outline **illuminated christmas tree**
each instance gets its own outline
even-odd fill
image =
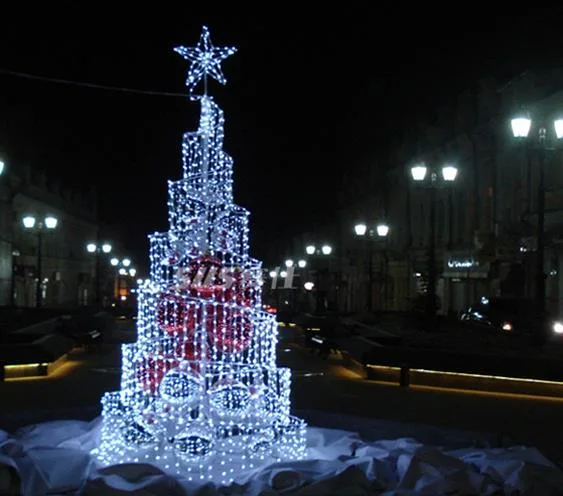
[[[183,135],[183,179],[168,182],[169,231],[150,235],[150,279],[139,288],[138,339],[136,343],[123,345],[121,391],[104,394],[101,439],[93,453],[103,465],[131,462],[147,462],[192,479],[229,483],[236,473],[273,461],[301,458],[305,452],[305,422],[290,415],[290,370],[276,367],[277,324],[274,316],[263,311],[261,304],[261,263],[249,256],[248,233],[248,211],[233,203],[232,178],[232,159],[223,150],[224,114],[207,92],[207,75],[225,85],[220,62],[235,52],[235,48],[216,48],[211,45],[208,29],[204,27],[197,47],[179,47],[174,50],[191,62],[187,82],[191,98],[200,102],[199,130]],[[194,95],[195,86],[202,80],[204,88],[203,95]]]

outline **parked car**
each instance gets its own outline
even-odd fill
[[[458,314],[461,321],[475,329],[489,330],[519,335],[526,335],[532,338],[534,342],[541,343],[558,336],[563,337],[563,321],[552,315],[548,312],[544,312],[543,316],[538,314],[534,300],[529,298],[518,298],[502,297],[488,298],[484,297],[479,301],[474,303]]]

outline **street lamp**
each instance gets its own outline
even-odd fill
[[[285,262],[285,266],[288,268],[290,268],[295,266],[295,262],[291,259],[287,259]],[[301,259],[297,262],[297,266],[300,268],[302,268],[306,267],[307,263],[306,260]]]
[[[272,280],[271,287],[272,292],[270,297],[275,299],[277,307],[281,308],[281,300],[283,299],[284,305],[288,305],[292,308],[298,308],[301,303],[301,293],[295,290],[301,287],[301,284],[304,279],[304,275],[303,271],[298,269],[304,269],[308,263],[303,259],[294,260],[293,258],[288,258],[279,266],[274,270],[269,271],[269,275]],[[282,280],[282,284],[278,284],[278,279]],[[289,307],[285,309],[289,311]]]
[[[545,222],[545,160],[546,152],[552,150],[546,143],[547,133],[547,129],[544,123],[541,123],[537,129],[537,144],[533,147],[538,153],[539,164],[538,179],[538,210],[536,270],[535,278],[536,280],[536,310],[541,316],[545,310],[545,278],[544,274]],[[514,138],[521,140],[527,140],[533,124],[532,119],[527,116],[519,116],[511,119],[511,126]],[[563,138],[563,119],[557,119],[553,121],[554,132],[557,139]]]
[[[366,223],[359,223],[354,226],[355,235],[362,238],[365,237],[371,241],[367,251],[368,258],[367,262],[368,270],[368,289],[366,293],[366,307],[368,311],[372,311],[373,307],[373,251],[371,242],[375,240],[376,236],[380,238],[387,238],[389,231],[389,227],[386,223],[381,223],[376,226],[375,232],[367,227]],[[386,302],[387,298],[386,289],[386,280],[383,284],[384,288],[384,301]],[[383,278],[385,281],[387,268],[387,263],[385,263]]]
[[[58,219],[53,216],[47,216],[42,220],[37,220],[35,216],[29,215],[22,218],[23,227],[30,230],[34,229],[37,234],[37,252],[36,273],[36,307],[39,308],[42,306],[42,235],[44,231],[54,230],[58,224]]]
[[[354,231],[355,229],[355,234],[359,236],[363,236],[365,235],[367,231],[367,227],[366,224],[361,223],[356,225],[355,224]]]
[[[111,244],[107,243],[105,243],[100,246],[99,246],[94,243],[88,243],[86,247],[88,252],[92,253],[97,252],[110,253],[112,249],[112,248]]]
[[[110,260],[110,263],[115,266],[122,265],[118,269],[114,281],[114,297],[119,298],[119,302],[126,302],[129,295],[136,291],[132,288],[133,282],[131,279],[135,278],[137,274],[137,270],[131,266],[131,260],[126,258],[120,261],[117,259]]]
[[[435,169],[427,167],[424,163],[420,163],[411,168],[411,175],[415,183],[423,183],[429,185],[430,195],[430,237],[428,249],[428,285],[427,290],[428,296],[426,304],[426,310],[429,317],[435,317],[436,311],[436,283],[435,238],[436,223],[435,190],[442,183],[453,183],[457,177],[458,169],[454,166],[450,164],[444,165],[441,169],[441,178]],[[429,179],[426,178],[429,171]]]
[[[111,252],[112,248],[111,244],[107,243],[102,244],[104,245],[99,246],[94,243],[91,243],[87,244],[86,248],[89,253],[103,253],[107,254]]]
[[[331,254],[333,249],[332,246],[331,246],[327,244],[323,244],[320,248],[320,249],[316,247],[318,246],[312,245],[307,245],[305,249],[307,255],[324,255],[326,256]]]
[[[316,245],[312,244],[306,246],[305,251],[307,255],[314,256],[318,255],[320,259],[321,258],[328,256],[332,253],[332,246],[325,243],[318,249]],[[320,312],[319,311],[323,305],[322,301],[323,299],[323,293],[320,289],[320,272],[318,266],[317,268],[315,277],[316,281],[313,286],[316,288],[316,312]],[[303,267],[307,266],[304,260],[299,262],[299,263],[303,262]]]
[[[112,267],[115,267],[116,271],[113,283],[114,287],[114,297],[120,297],[120,301],[126,301],[127,298],[122,294],[122,290],[127,291],[130,286],[130,282],[129,278],[134,278],[138,271],[130,265],[132,264],[131,259],[126,257],[122,259],[116,257],[112,257],[109,262]]]
[[[376,228],[377,235],[381,237],[386,237],[388,234],[389,230],[389,226],[385,224],[378,224]]]
[[[86,246],[86,250],[90,253],[95,254],[95,289],[96,305],[99,307],[102,301],[101,294],[101,272],[100,268],[101,264],[101,254],[108,254],[111,252],[112,248],[111,244],[105,243],[99,245],[95,243],[88,243]]]

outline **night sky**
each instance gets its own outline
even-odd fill
[[[128,8],[97,2],[50,2],[48,8],[26,7],[17,12],[0,9],[0,145],[11,166],[29,162],[83,189],[95,184],[99,190],[102,220],[120,231],[126,247],[134,256],[147,258],[146,233],[166,229],[166,179],[181,177],[180,149],[182,132],[195,130],[199,106],[184,96],[187,62],[172,50],[177,45],[197,45],[203,23],[208,25],[214,46],[236,46],[239,51],[221,64],[228,81],[226,88],[212,80],[209,90],[226,113],[226,150],[235,160],[235,201],[251,210],[252,255],[264,258],[271,242],[281,243],[315,223],[332,217],[341,176],[384,154],[391,139],[434,106],[481,76],[515,74],[557,55],[562,10],[518,11],[512,16],[479,9],[469,15],[465,10],[415,10],[404,3],[401,11],[381,7],[301,13],[287,4],[267,4],[271,12],[220,11],[220,3],[205,9],[155,7],[145,11],[134,3]],[[95,88],[81,83],[169,94],[163,95]],[[16,76],[12,72],[75,82],[70,84]]]

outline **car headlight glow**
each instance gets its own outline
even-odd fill
[[[553,331],[557,334],[563,334],[563,323],[559,322],[561,321],[557,321],[553,323]]]
[[[512,331],[512,324],[509,322],[503,322],[502,327],[503,330],[506,331]]]

